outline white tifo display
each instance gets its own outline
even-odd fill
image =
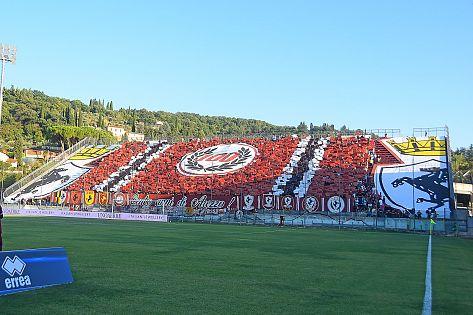
[[[72,211],[54,210],[28,209],[19,209],[7,208],[3,210],[4,216],[34,216],[57,217],[72,217],[79,218],[102,219],[127,220],[132,221],[143,221],[166,222],[168,221],[167,215],[157,214],[122,213],[100,212]]]

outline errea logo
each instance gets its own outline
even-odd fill
[[[19,276],[21,276],[26,266],[26,262],[25,264],[18,256],[14,256],[14,259],[11,259],[11,258],[7,256],[2,265],[2,269],[6,272],[11,276],[14,276],[16,272]]]
[[[10,289],[17,288],[26,286],[31,285],[31,281],[29,275],[22,276],[26,266],[26,263],[17,256],[15,255],[12,260],[8,255],[5,259],[2,265],[2,269],[12,278],[5,278],[5,288]],[[19,276],[14,277],[16,273]]]

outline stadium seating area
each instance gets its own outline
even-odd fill
[[[143,153],[141,152],[131,158],[129,162],[125,166],[121,166],[117,171],[110,174],[108,179],[102,183],[95,186],[93,190],[102,191],[107,191],[116,192],[123,186],[130,182],[133,177],[140,171],[151,161],[159,156],[162,152],[168,148],[167,141],[163,141],[157,143],[149,144]]]
[[[164,142],[149,145],[142,142],[127,142],[118,149],[100,160],[91,171],[69,186],[68,190],[122,191],[126,193],[193,194],[238,195],[242,194],[259,195],[271,192],[277,195],[295,194],[301,197],[308,195],[323,197],[338,195],[357,198],[374,199],[370,194],[372,185],[369,174],[373,163],[376,149],[383,153],[382,158],[394,158],[391,153],[382,151],[384,147],[368,137],[338,137],[329,139],[308,137],[302,139],[291,137],[269,140],[257,138],[253,139],[223,139],[203,140],[197,139],[186,142],[180,142],[170,145]],[[187,176],[180,173],[176,167],[184,155],[208,147],[239,142],[256,147],[258,152],[252,163],[238,171],[223,175]]]
[[[367,137],[343,137],[331,138],[329,144],[325,150],[323,159],[320,162],[320,168],[312,179],[307,194],[327,197],[335,195],[346,196],[352,196],[362,190],[369,190],[368,185],[370,153],[373,151],[375,143]]]
[[[127,184],[120,189],[125,192],[136,192],[169,194],[188,193],[212,193],[216,195],[228,195],[245,193],[257,195],[271,191],[276,178],[280,175],[291,157],[299,142],[298,138],[286,137],[274,141],[262,139],[232,139],[203,141],[198,139],[187,142],[180,142],[173,145],[160,156],[152,161]],[[177,171],[176,166],[185,154],[207,147],[223,144],[241,142],[257,147],[258,153],[254,161],[249,165],[237,172],[228,173],[223,176],[216,175],[202,176],[184,176]]]
[[[277,185],[272,188],[276,195],[282,195],[295,194],[302,198],[307,190],[306,186],[311,180],[316,171],[319,167],[319,163],[323,158],[324,149],[328,141],[308,136],[300,142],[292,157],[290,162],[286,167],[283,174],[276,180]]]
[[[128,164],[132,157],[145,152],[147,145],[143,142],[127,142],[119,148],[101,159],[89,172],[82,176],[67,188],[71,191],[76,190],[91,190],[97,185],[106,182],[110,174],[119,170],[119,168]]]

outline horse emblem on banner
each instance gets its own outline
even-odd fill
[[[339,213],[343,211],[345,207],[345,202],[343,198],[339,196],[333,196],[329,198],[327,202],[327,207],[329,211],[335,213]]]
[[[245,195],[243,198],[244,203],[243,210],[253,210],[255,209],[254,204],[254,196],[250,195]]]
[[[448,184],[449,179],[447,163],[437,160],[431,160],[407,165],[382,167],[378,175],[379,185],[383,194],[392,205],[408,210],[415,208],[426,210],[434,210],[442,207],[449,208],[450,194],[450,190]]]
[[[102,205],[106,205],[108,201],[108,193],[106,192],[99,192],[99,204]]]
[[[269,210],[274,209],[275,206],[274,201],[274,195],[268,194],[264,194],[263,196],[263,200],[262,202],[263,208]]]
[[[303,201],[303,209],[309,212],[312,212],[317,211],[319,206],[317,198],[313,196],[306,196]]]
[[[69,203],[75,205],[81,204],[82,194],[80,191],[71,191],[70,194]]]
[[[94,191],[85,191],[84,196],[84,202],[85,204],[90,205],[94,204],[95,199],[95,195]]]
[[[294,200],[292,196],[284,196],[283,199],[283,203],[282,208],[285,210],[293,210],[293,208]]]

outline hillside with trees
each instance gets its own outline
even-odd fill
[[[109,132],[101,132],[92,130],[105,130],[108,125],[123,127],[126,131],[143,133],[146,139],[153,140],[159,139],[206,138],[218,136],[246,136],[262,134],[282,134],[331,131],[335,130],[334,125],[324,124],[320,126],[315,126],[311,123],[309,128],[303,121],[297,127],[289,126],[277,126],[260,120],[215,116],[205,116],[194,113],[155,111],[127,108],[114,109],[113,101],[108,101],[97,99],[91,99],[87,105],[80,101],[48,96],[41,91],[11,87],[4,90],[4,99],[2,115],[2,126],[0,132],[0,147],[5,148],[40,146],[45,145],[66,148],[86,136],[90,136],[105,139],[110,138]]]

